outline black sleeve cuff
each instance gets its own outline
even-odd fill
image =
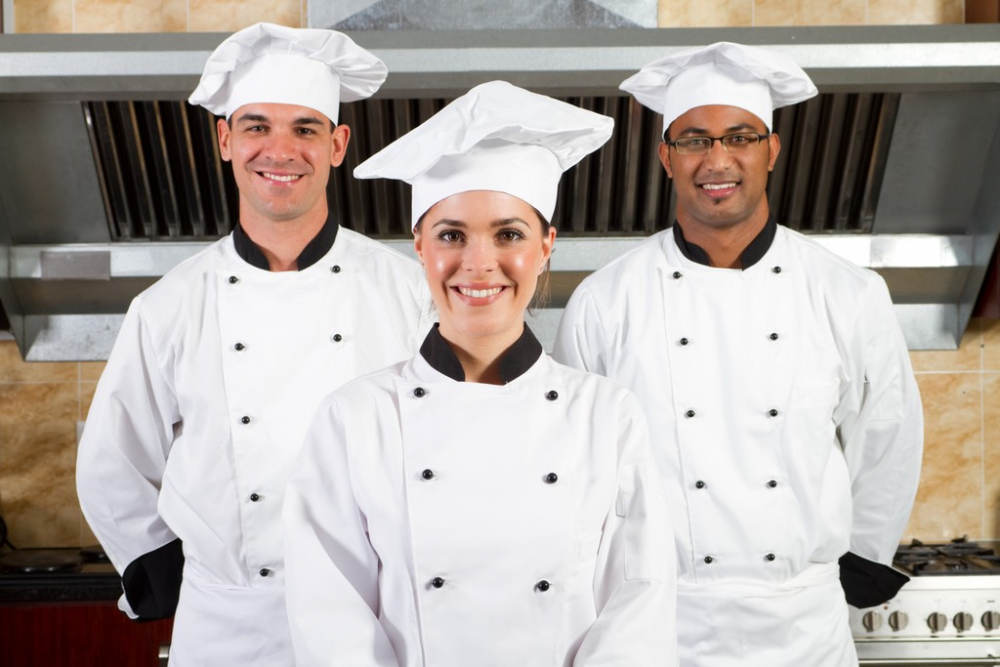
[[[847,603],[858,608],[865,608],[879,605],[893,598],[904,584],[909,581],[909,577],[892,568],[848,552],[839,559],[841,584],[845,592]]]
[[[152,620],[172,617],[175,612],[179,596],[184,560],[181,540],[178,538],[149,553],[142,555],[127,566],[122,576],[122,582],[126,598],[134,613],[142,620]]]

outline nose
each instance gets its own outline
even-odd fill
[[[730,167],[733,163],[733,157],[731,153],[725,149],[721,140],[717,139],[712,142],[712,144],[704,159],[704,163],[709,169],[716,170],[724,170]]]
[[[274,132],[270,135],[267,142],[265,152],[268,159],[277,162],[282,162],[292,160],[294,156],[294,151],[292,138],[283,133]]]
[[[463,262],[463,270],[475,277],[485,276],[497,267],[497,256],[496,249],[489,235],[474,237],[467,244],[462,258]]]

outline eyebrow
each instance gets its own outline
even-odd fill
[[[253,122],[268,122],[269,120],[267,116],[260,114],[247,113],[242,115],[237,119],[236,123]],[[298,126],[322,125],[323,121],[317,117],[309,116],[303,116],[295,119],[292,124]]]
[[[742,123],[730,127],[726,129],[725,134],[736,133],[747,131],[759,132],[753,125],[747,123]],[[680,132],[678,136],[692,135],[707,135],[709,131],[705,128],[695,127],[689,127]]]
[[[526,226],[529,226],[527,222],[517,217],[508,218],[495,220],[490,223],[490,228],[497,228],[519,223]],[[442,225],[446,225],[465,229],[469,226],[464,222],[460,220],[449,219],[445,218],[438,221],[432,225],[432,229]]]

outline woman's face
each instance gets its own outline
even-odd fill
[[[556,232],[552,226],[544,233],[539,217],[531,206],[517,197],[497,191],[480,190],[456,194],[440,201],[427,211],[415,236],[415,249],[424,266],[431,293],[439,311],[441,332],[446,339],[463,346],[476,345],[476,338],[497,337],[508,345],[513,343],[523,332],[523,315],[534,293],[539,276],[550,256]]]

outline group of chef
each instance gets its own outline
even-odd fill
[[[339,105],[374,95],[388,74],[382,61],[338,32],[258,24],[228,37],[210,57],[190,101],[217,115],[219,151],[232,166],[239,193],[239,220],[233,232],[172,270],[132,302],[93,401],[79,450],[77,485],[84,515],[122,576],[121,610],[136,619],[174,618],[171,666],[527,667],[531,666],[846,667],[856,664],[846,605],[870,606],[891,598],[906,579],[888,567],[917,492],[923,437],[920,397],[884,280],[776,223],[764,191],[781,147],[772,129],[772,111],[818,94],[806,73],[784,55],[724,42],[655,60],[621,86],[664,118],[659,157],[676,190],[676,221],[584,280],[566,308],[551,358],[524,322],[557,241],[551,221],[561,175],[611,138],[612,119],[497,80],[479,85],[354,169],[354,177],[399,179],[412,185],[412,226],[418,263],[342,225],[328,212],[327,179],[343,162],[352,130],[338,121]]]

